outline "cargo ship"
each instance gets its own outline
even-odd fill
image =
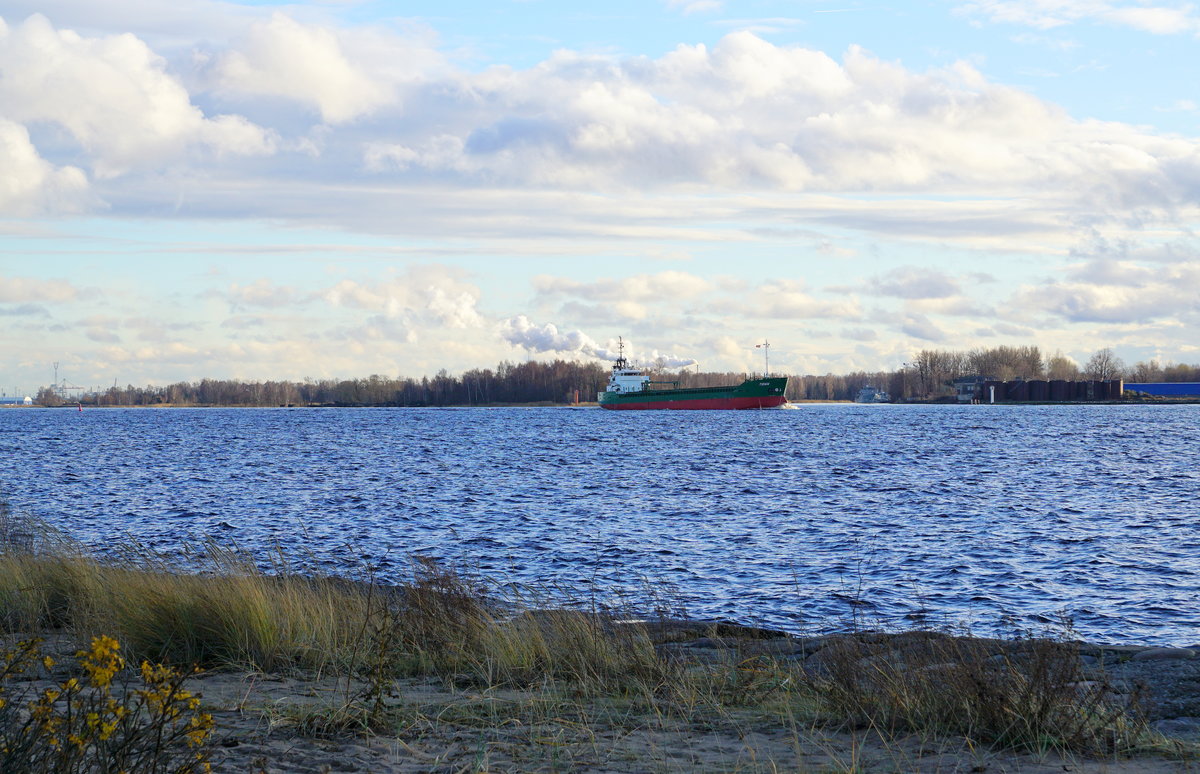
[[[785,395],[788,377],[770,377],[768,369],[763,377],[747,379],[740,385],[721,387],[680,388],[678,381],[654,381],[639,369],[631,366],[623,354],[622,341],[606,390],[597,394],[597,401],[601,408],[612,410],[724,410],[773,408],[781,406],[787,402]],[[760,347],[766,348],[770,346],[765,342]]]

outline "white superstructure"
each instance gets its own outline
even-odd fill
[[[614,363],[606,391],[623,394],[640,392],[647,389],[650,381],[650,377],[642,373],[639,369],[630,367],[623,354],[623,339],[619,338],[619,350],[618,357]]]
[[[650,378],[636,369],[626,368],[620,369],[614,368],[606,391],[624,393],[640,392],[647,388]]]

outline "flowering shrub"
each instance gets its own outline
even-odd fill
[[[94,637],[89,649],[76,653],[81,676],[72,676],[39,690],[27,685],[16,690],[15,682],[52,677],[53,658],[41,654],[41,639],[26,640],[0,652],[0,771],[66,774],[91,772],[141,774],[191,774],[210,771],[207,746],[214,724],[211,715],[200,711],[200,699],[182,686],[190,673],[159,664],[142,663],[136,680],[127,668],[118,642],[109,636]]]

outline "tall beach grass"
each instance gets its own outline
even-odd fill
[[[572,728],[603,717],[604,724],[771,724],[800,734],[816,728],[865,729],[890,737],[913,733],[948,736],[998,748],[1110,755],[1126,753],[1156,744],[1134,702],[1116,694],[1101,676],[1086,675],[1077,649],[1068,643],[1037,640],[1014,643],[921,632],[888,635],[860,631],[827,638],[774,638],[701,623],[674,626],[632,621],[589,604],[549,607],[545,597],[527,591],[506,593],[426,559],[413,558],[409,578],[397,586],[297,572],[281,560],[265,571],[233,548],[209,543],[198,551],[189,572],[177,572],[166,560],[130,544],[114,558],[99,559],[50,528],[27,521],[19,531],[6,511],[0,519],[0,535],[29,534],[31,539],[8,540],[0,551],[0,620],[9,638],[61,628],[83,641],[98,634],[118,637],[132,658],[210,668],[343,676],[355,686],[341,706],[304,720],[309,729],[393,729],[399,724],[417,725],[403,704],[391,699],[398,679],[425,676],[475,691],[519,690],[552,718],[575,717]],[[479,724],[494,721],[495,705],[463,704],[437,715],[443,723],[470,713]]]

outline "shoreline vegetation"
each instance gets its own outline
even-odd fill
[[[95,557],[55,530],[0,510],[0,618],[4,626],[0,681],[0,734],[6,771],[89,771],[86,761],[122,751],[128,771],[476,771],[821,771],[1177,771],[1200,762],[1200,664],[1193,649],[1089,645],[1064,636],[988,639],[947,631],[892,631],[851,627],[838,634],[802,636],[725,622],[692,620],[649,590],[638,605],[602,604],[597,598],[493,586],[422,557],[412,557],[410,578],[396,586],[377,583],[366,567],[361,578],[324,577],[281,555],[263,569],[232,547],[209,543],[191,549],[191,572],[130,542],[104,558]],[[49,765],[74,750],[73,767]],[[13,766],[16,746],[26,767]]]
[[[480,409],[501,408],[540,408],[585,409],[600,408],[596,401],[573,403],[543,402],[476,404],[450,404],[435,406],[400,406],[393,404],[292,404],[276,406],[261,406],[238,404],[93,404],[73,402],[49,406],[15,407],[20,408],[47,408],[76,410],[77,406],[93,409],[228,409],[233,408],[252,409],[256,408],[277,409],[384,408]],[[1017,401],[1007,400],[996,405],[1005,406],[1023,406],[1138,405],[1171,406],[1200,404],[1200,398],[1182,397],[1145,396],[1119,399],[1080,401]],[[801,400],[788,400],[791,405],[856,404],[853,400]],[[967,405],[957,401],[947,400],[907,400],[903,405]]]
[[[245,381],[237,379],[205,379],[195,382],[93,389],[42,387],[34,401],[44,407],[81,404],[85,406],[266,407],[328,407],[568,405],[592,401],[609,379],[609,363],[556,360],[552,362],[499,363],[495,369],[472,369],[453,376],[443,369],[432,377],[411,378],[376,375],[355,379]],[[1122,378],[1130,382],[1200,382],[1200,364],[1140,362],[1128,367],[1108,349],[1100,350],[1082,367],[1060,353],[1047,355],[1037,346],[1004,346],[966,351],[922,350],[899,369],[816,375],[790,375],[786,397],[793,402],[852,401],[865,386],[882,389],[901,402],[927,402],[953,398],[953,379],[977,374],[1002,381],[1018,379],[1112,380]],[[644,365],[654,379],[676,381],[683,388],[736,385],[750,375],[739,372],[703,372],[696,369],[668,370],[661,362]]]

